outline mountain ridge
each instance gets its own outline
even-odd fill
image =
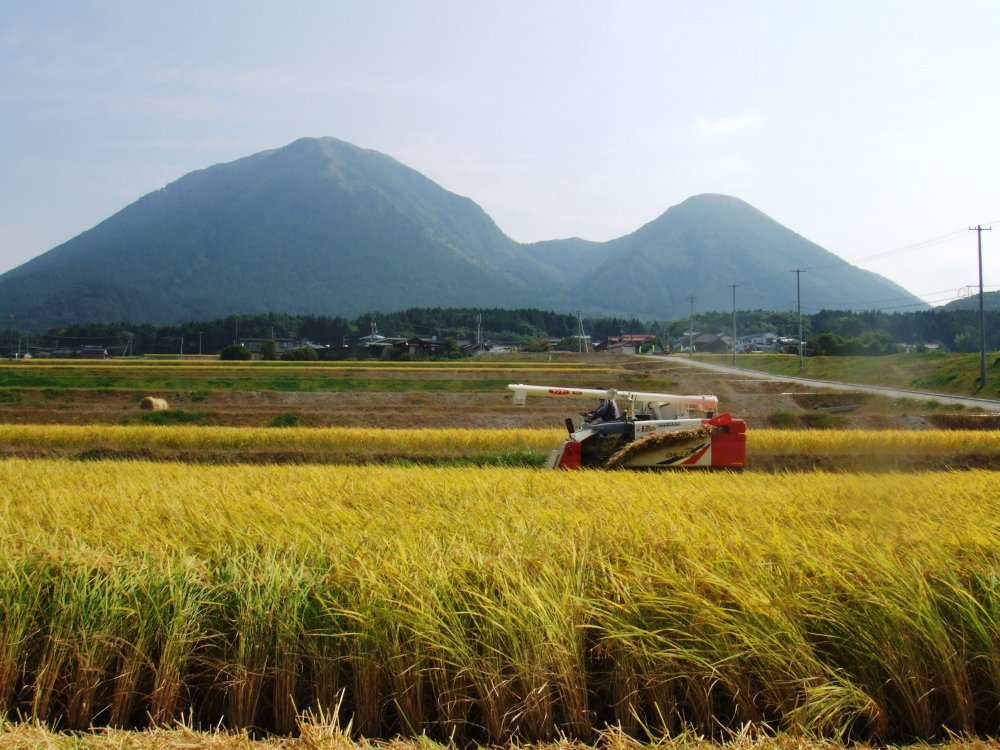
[[[850,269],[837,285],[920,301],[892,282],[854,267],[784,227],[736,197],[705,194],[689,198],[628,235],[603,243],[574,238],[521,244],[508,237],[474,200],[451,192],[392,157],[331,138],[302,138],[286,146],[194,171],[139,199],[86,231],[0,276],[0,292],[18,321],[43,328],[69,323],[129,320],[163,324],[236,313],[273,312],[356,316],[368,310],[431,306],[565,309],[666,318],[687,314],[687,296],[698,296],[700,310],[717,300],[730,301],[714,271],[728,264],[736,274],[763,276],[820,261]],[[746,295],[747,300],[774,300],[774,283]]]

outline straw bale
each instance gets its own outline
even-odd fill
[[[139,408],[148,411],[159,411],[169,409],[169,404],[165,399],[156,397],[147,396],[142,399]]]

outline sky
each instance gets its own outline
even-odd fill
[[[576,236],[601,242],[628,234],[694,194],[721,193],[742,198],[780,223],[859,267],[884,275],[934,305],[978,290],[977,234],[968,227],[998,225],[982,235],[985,289],[1000,290],[1000,3],[996,0],[733,0],[508,0],[498,3],[457,0],[291,0],[287,2],[84,0],[0,0],[0,272],[7,271],[81,233],[143,196],[197,169],[282,146],[302,137],[330,136],[388,154],[451,191],[475,200],[513,239],[525,242]],[[721,269],[705,268],[725,285],[738,282]]]

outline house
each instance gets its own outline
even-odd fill
[[[898,345],[904,353],[910,353],[920,351],[940,351],[945,349],[944,345],[941,342],[938,341],[934,342],[920,344],[900,343]]]
[[[652,347],[656,339],[655,334],[649,333],[632,333],[616,336],[612,336],[595,345],[594,350],[615,353],[639,353],[643,347],[649,348]]]
[[[107,350],[104,346],[96,345],[83,345],[81,346],[58,346],[54,347],[48,352],[38,352],[43,356],[50,356],[54,358],[106,359],[110,356]]]
[[[517,350],[516,344],[487,341],[480,343],[474,342],[456,342],[461,351],[468,356],[477,356],[486,353],[507,353]]]
[[[273,353],[276,358],[280,359],[285,352],[302,348],[314,349],[319,357],[328,347],[316,344],[306,340],[287,338],[242,338],[238,341],[250,352],[254,360],[264,359],[265,353],[273,343]]]
[[[737,342],[739,351],[746,353],[755,353],[764,352],[769,353],[782,352],[784,349],[777,334],[772,332],[748,334],[738,337]]]
[[[109,358],[108,350],[104,347],[99,345],[83,345],[79,351],[79,357],[86,359],[105,359]]]
[[[381,337],[368,343],[367,349],[372,356],[384,358],[421,358],[433,356],[439,351],[443,341],[436,338],[426,339],[413,336],[411,337]]]
[[[693,336],[693,342],[694,350],[698,352],[721,353],[726,353],[731,351],[729,337],[727,336],[705,332]]]

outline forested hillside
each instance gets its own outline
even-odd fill
[[[245,314],[281,313],[352,318],[374,309],[395,310],[417,307],[494,308],[544,308],[588,315],[666,319],[683,316],[693,295],[702,309],[727,308],[731,284],[739,285],[743,307],[775,308],[795,296],[795,268],[806,268],[801,293],[815,306],[854,310],[923,303],[888,279],[854,267],[737,198],[708,194],[691,197],[626,237],[599,243],[574,238],[521,245],[508,237],[474,201],[451,192],[391,157],[330,138],[305,138],[282,148],[193,172],[132,203],[103,222],[0,277],[0,297],[21,328],[37,333],[58,325],[129,320],[165,325]]]

